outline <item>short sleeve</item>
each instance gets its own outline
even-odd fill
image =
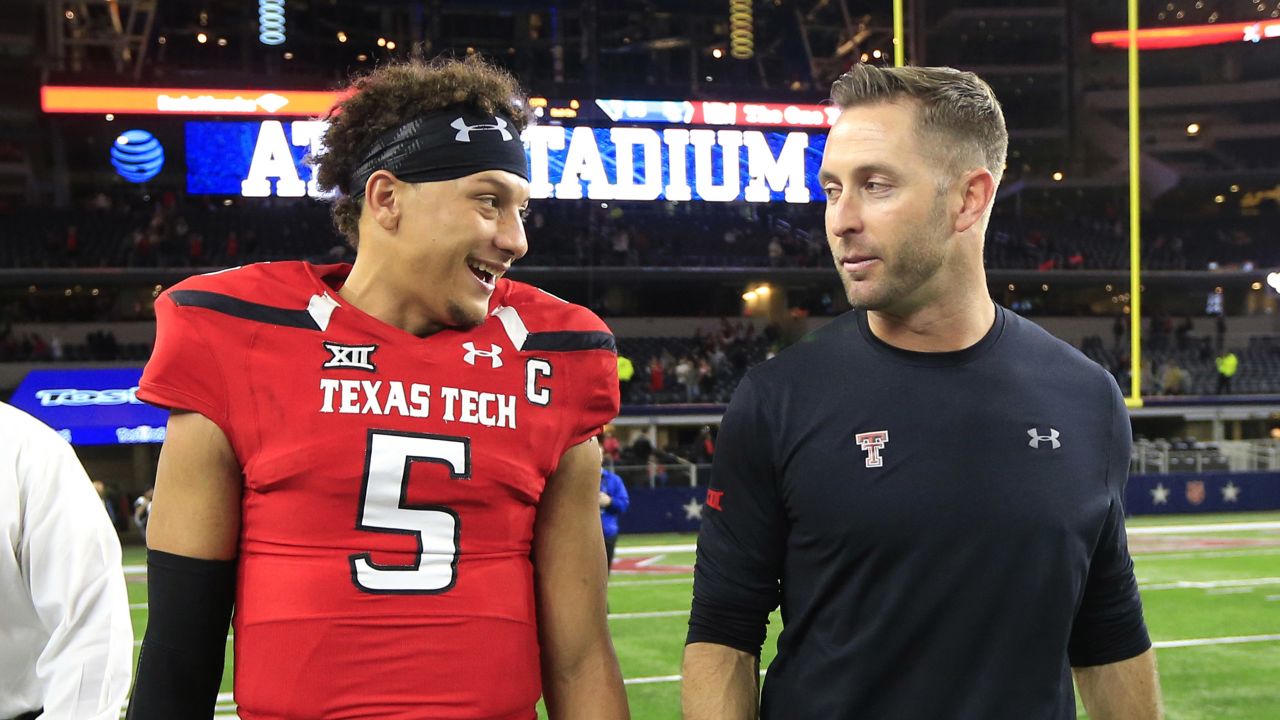
[[[1152,646],[1145,623],[1131,556],[1128,551],[1123,500],[1132,442],[1131,429],[1123,399],[1113,381],[1108,378],[1111,394],[1112,433],[1108,461],[1107,487],[1110,495],[1108,514],[1092,555],[1083,598],[1073,624],[1068,650],[1071,666],[1091,666],[1107,664],[1135,657]]]
[[[565,450],[598,435],[606,424],[610,423],[618,416],[620,405],[616,355],[611,350],[593,349],[574,353],[582,357],[566,380],[578,412],[569,415],[574,418]]]
[[[137,396],[146,402],[166,408],[198,412],[226,429],[228,420],[227,383],[218,360],[216,344],[219,333],[208,311],[197,308],[179,307],[166,292],[156,301],[157,335],[154,350],[144,369]]]
[[[707,642],[725,645],[759,656],[769,616],[779,603],[781,574],[786,541],[786,520],[778,487],[777,466],[771,451],[775,441],[763,400],[749,376],[738,387],[722,421],[697,547],[692,611],[687,642]]]

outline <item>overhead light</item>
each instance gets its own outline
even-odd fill
[[[394,50],[396,47],[396,43],[393,41],[387,41],[386,45],[386,49],[389,50]]]
[[[1186,125],[1186,134],[1193,137],[1198,135],[1201,131],[1201,127],[1199,123],[1193,122]]]
[[[387,43],[386,39],[380,36],[377,40],[377,45],[380,47],[385,47]]]
[[[162,35],[158,37],[157,41],[159,45],[165,45],[167,42],[167,37]]]
[[[878,49],[874,49],[871,56],[875,59],[879,59],[882,58],[882,51]]]
[[[1215,196],[1213,201],[1217,204],[1221,204],[1225,202],[1225,196],[1220,194]]]
[[[723,51],[719,48],[714,48],[712,51],[712,56],[716,59],[721,59],[723,56]]]
[[[1055,171],[1052,175],[1052,179],[1056,182],[1061,182],[1064,178],[1064,174],[1060,171]]]
[[[1255,282],[1251,286],[1251,290],[1257,291],[1261,290],[1263,286],[1261,282]]]
[[[198,43],[203,44],[207,43],[208,38],[207,33],[201,32],[197,34],[196,39]]]
[[[286,51],[283,55],[283,59],[286,60],[291,60],[294,58],[294,54],[290,51]]]
[[[368,56],[366,54],[362,53],[357,55],[357,60],[360,62],[364,62],[368,60]]]
[[[762,285],[757,287],[754,292],[759,296],[764,297],[768,297],[771,293],[771,288],[767,285]]]
[[[345,43],[349,40],[347,34],[343,31],[337,31],[337,40],[341,43]]]
[[[749,302],[753,302],[757,299],[758,295],[755,291],[746,291],[742,296],[743,300]]]
[[[105,117],[106,121],[110,122],[114,120],[115,119],[114,114],[109,113],[105,115]]]
[[[216,42],[219,47],[225,47],[229,44],[226,38],[219,38]]]
[[[1237,184],[1232,184],[1229,189],[1231,193],[1238,193],[1240,190],[1240,186]]]

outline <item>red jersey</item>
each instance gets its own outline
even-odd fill
[[[567,449],[594,436],[619,410],[613,336],[593,313],[520,283],[499,279],[485,323],[471,330],[443,330],[423,339],[376,320],[337,296],[350,266],[288,262],[261,264],[191,278],[163,293],[157,301],[157,344],[140,383],[139,397],[156,405],[200,412],[224,430],[244,472],[235,631],[235,697],[243,718],[532,718],[541,690],[531,551],[535,511],[546,481]]]

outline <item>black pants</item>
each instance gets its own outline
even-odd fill
[[[611,568],[615,552],[617,540],[617,535],[605,538],[605,545],[607,561],[607,568],[611,573]]]

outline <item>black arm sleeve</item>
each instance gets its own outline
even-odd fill
[[[1083,599],[1075,617],[1068,646],[1070,664],[1077,667],[1103,665],[1135,657],[1151,647],[1126,536],[1123,497],[1132,442],[1128,414],[1122,397],[1112,380],[1112,438],[1109,451],[1107,485],[1111,495],[1109,511],[1091,559]]]
[[[698,542],[692,605],[687,643],[706,642],[729,646],[759,657],[769,615],[779,602],[779,585],[786,540],[786,524],[772,456],[774,441],[762,402],[749,377],[741,383],[723,419],[713,463],[712,477]]]
[[[227,633],[235,595],[236,561],[203,560],[150,550],[148,554],[148,624],[142,644],[134,686],[127,714],[128,720],[171,720],[175,718],[212,718],[223,671]]]

